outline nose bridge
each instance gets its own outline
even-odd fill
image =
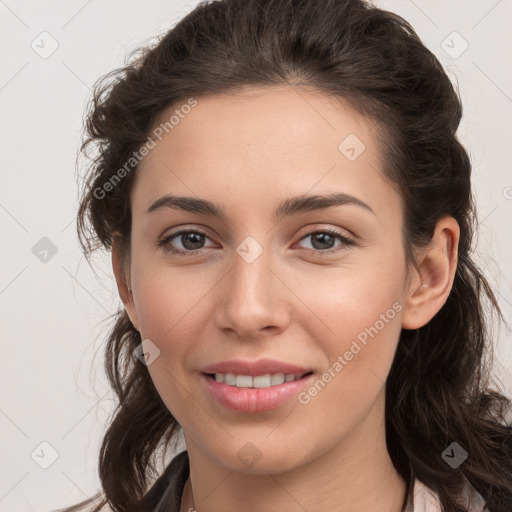
[[[283,285],[275,278],[272,270],[273,264],[272,251],[258,242],[253,236],[247,236],[236,248],[236,253],[233,258],[233,265],[227,281],[227,286],[224,290],[225,294],[221,316],[221,327],[228,327],[247,337],[255,336],[260,329],[271,326],[280,326],[279,318],[280,314],[279,295],[278,287]]]
[[[233,259],[233,271],[234,275],[233,284],[235,293],[242,293],[242,297],[246,300],[252,300],[257,299],[260,294],[268,284],[268,279],[264,276],[270,271],[267,267],[271,264],[270,252],[269,248],[262,245],[253,236],[248,236],[236,247],[236,255]]]

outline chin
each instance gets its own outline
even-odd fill
[[[237,442],[234,450],[227,453],[217,454],[219,464],[224,466],[226,470],[246,474],[255,475],[278,474],[289,471],[301,466],[304,462],[304,455],[302,458],[296,451],[296,447],[292,446],[287,446],[280,443],[276,446],[267,440],[265,443],[261,443],[248,441],[243,443]]]

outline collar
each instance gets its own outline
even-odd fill
[[[164,473],[157,481],[150,492],[154,494],[154,506],[150,507],[153,512],[179,512],[184,484],[189,476],[189,463],[188,454],[186,450],[174,457]],[[438,494],[417,479],[411,464],[405,499],[402,512],[442,512],[441,506]],[[457,499],[469,512],[490,512],[485,506],[485,500],[471,485],[466,478],[462,495]]]

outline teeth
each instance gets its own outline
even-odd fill
[[[289,382],[300,379],[301,375],[279,373],[271,374],[270,373],[254,377],[245,375],[237,375],[230,373],[225,374],[221,373],[216,373],[214,377],[216,381],[241,388],[266,388],[272,386],[283,384],[285,382]]]

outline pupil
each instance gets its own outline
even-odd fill
[[[327,233],[319,233],[313,236],[313,246],[318,249],[332,248],[331,242],[333,241],[333,236]],[[328,247],[316,247],[314,243],[320,240],[320,246],[322,243],[328,245]],[[327,239],[327,241],[324,240]]]
[[[182,235],[182,240],[183,246],[189,249],[193,250],[199,248],[194,246],[194,241],[192,241],[192,248],[188,242],[189,241],[191,237],[195,237],[195,243],[201,245],[202,240],[202,235],[201,235],[197,233],[187,233]]]

